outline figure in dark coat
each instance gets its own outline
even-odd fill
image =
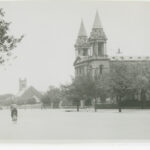
[[[13,104],[13,106],[12,104],[10,108],[11,110],[11,115],[12,121],[16,121],[17,119],[18,113],[17,109],[17,105]]]

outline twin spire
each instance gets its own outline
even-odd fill
[[[93,26],[93,28],[102,28],[102,26],[99,15],[98,11],[96,11],[96,14]]]
[[[94,20],[93,29],[100,28],[102,28],[102,26],[98,12],[99,11],[96,11],[96,15]],[[78,36],[87,36],[86,31],[84,25],[83,20],[81,20],[81,23],[79,31]]]
[[[87,36],[86,31],[84,25],[83,20],[81,20],[81,23],[79,31],[78,36]]]

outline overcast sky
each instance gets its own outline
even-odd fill
[[[111,2],[77,1],[62,1],[52,0],[54,1],[29,2],[31,1],[23,2],[0,2],[0,7],[3,8],[6,13],[5,19],[12,22],[10,32],[18,37],[19,35],[24,34],[25,36],[23,40],[16,49],[16,55],[19,57],[9,66],[0,68],[0,94],[5,93],[18,93],[18,81],[19,77],[26,77],[28,81],[28,85],[32,85],[40,91],[46,91],[50,85],[58,86],[62,83],[66,83],[70,81],[70,77],[74,75],[74,70],[73,63],[75,59],[75,55],[74,46],[77,36],[81,20],[82,17],[88,35],[90,34],[96,11],[97,9],[105,32],[108,38],[107,45],[107,49],[108,55],[114,55],[119,47],[124,55],[150,55],[150,2]]]

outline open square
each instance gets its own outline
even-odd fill
[[[123,110],[122,114],[115,110],[99,110],[95,114],[94,110],[82,110],[79,112],[67,112],[63,109],[59,110],[58,109],[54,110],[31,110],[19,110],[19,114],[17,123],[12,122],[10,116],[10,110],[4,110],[0,112],[1,124],[0,133],[0,139],[3,140],[62,140],[81,140],[79,141],[94,140],[136,140],[143,139],[150,140],[150,110]]]

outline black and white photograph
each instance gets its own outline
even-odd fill
[[[81,143],[85,142],[90,143],[95,142],[99,143],[120,142],[141,142],[150,140],[150,2],[146,1],[110,1],[74,0],[44,0],[38,1],[0,1],[0,143],[37,143],[51,143],[55,142],[62,143]]]

